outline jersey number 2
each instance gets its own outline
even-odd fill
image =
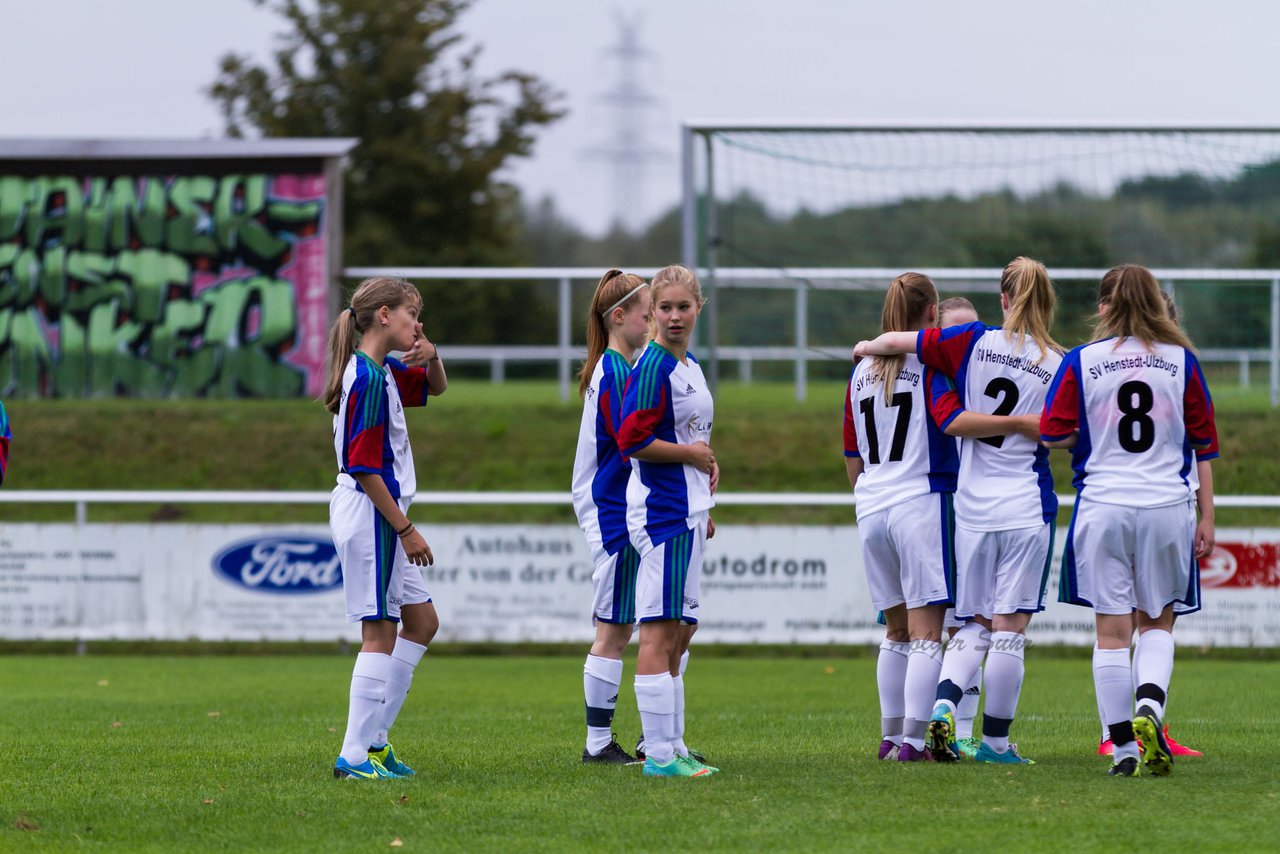
[[[897,462],[902,460],[912,408],[912,392],[900,392],[892,395],[890,405],[898,409],[890,447],[889,462]],[[879,444],[874,413],[876,397],[867,397],[860,401],[859,408],[864,417],[865,433],[867,438],[870,464],[880,464]]]
[[[984,396],[995,399],[1000,398],[992,414],[1000,416],[1007,416],[1011,414],[1016,406],[1019,398],[1019,389],[1013,381],[1005,377],[996,377],[990,381],[984,391]],[[997,448],[1002,448],[1006,436],[993,436],[979,439],[980,441]]]

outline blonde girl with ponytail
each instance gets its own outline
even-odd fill
[[[1212,460],[1219,455],[1213,403],[1193,346],[1168,310],[1155,277],[1144,267],[1124,264],[1109,271],[1101,280],[1094,340],[1067,353],[1051,387],[1041,420],[1042,438],[1049,447],[1072,448],[1077,497],[1063,560],[1060,600],[1094,610],[1097,638],[1092,664],[1098,705],[1113,744],[1111,776],[1139,776],[1139,763],[1157,777],[1172,773],[1174,751],[1164,731],[1165,705],[1174,662],[1173,626],[1176,615],[1199,609],[1198,559],[1212,553],[1214,541]],[[1131,657],[1135,615],[1140,639]]]
[[[928,749],[937,761],[957,760],[960,746],[955,742],[955,712],[966,686],[982,666],[986,688],[982,741],[970,748],[975,761],[999,764],[1028,764],[1008,738],[1025,672],[1026,630],[1032,614],[1041,611],[1057,505],[1046,449],[1039,444],[1039,418],[1048,388],[1063,356],[1050,332],[1056,300],[1053,284],[1041,262],[1019,256],[1003,269],[1000,284],[1003,327],[990,327],[980,322],[909,332],[888,332],[856,346],[855,356],[915,353],[925,365],[939,370],[954,380],[957,411],[946,427],[947,434],[962,437],[959,477],[955,496],[956,618],[967,621],[950,645],[941,670],[934,707],[928,726]]]
[[[613,268],[604,274],[596,286],[587,315],[587,357],[580,372],[579,390],[583,407],[571,488],[575,511],[592,556],[593,614],[596,636],[583,668],[587,731],[582,763],[632,764],[637,760],[618,745],[611,729],[623,672],[622,653],[630,640],[635,619],[635,590],[639,556],[630,543],[626,519],[627,489],[632,467],[619,453],[617,436],[625,387],[636,354],[649,337],[649,285],[640,277]]]
[[[332,415],[338,473],[330,504],[330,528],[342,569],[348,621],[361,623],[362,643],[351,677],[348,725],[333,773],[339,779],[364,780],[410,776],[415,772],[397,757],[387,737],[408,692],[416,668],[440,624],[419,568],[433,563],[432,550],[406,514],[416,491],[416,475],[403,407],[421,406],[447,389],[447,378],[438,349],[425,337],[419,318],[422,301],[416,288],[404,280],[379,276],[363,281],[330,329],[325,407]],[[397,351],[405,354],[402,361],[389,355]]]

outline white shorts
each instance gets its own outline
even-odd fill
[[[629,542],[613,555],[601,552],[604,556],[595,566],[592,577],[593,589],[593,616],[598,622],[632,625],[636,620],[636,605],[637,577],[641,558]]]
[[[432,602],[426,588],[419,567],[409,562],[396,532],[364,493],[342,486],[333,489],[330,505],[330,527],[342,570],[348,621],[379,620],[399,621],[401,606]],[[399,499],[400,508],[407,512],[411,500]]]
[[[858,528],[866,573],[873,606],[881,611],[905,603],[909,609],[938,604],[950,605],[953,601],[954,563],[952,493],[931,493],[910,499],[859,519]]]
[[[1053,524],[999,531],[976,531],[958,525],[956,531],[956,618],[965,619],[981,616],[992,619],[996,614],[1035,613],[1042,611],[1052,552]]]
[[[1186,613],[1199,605],[1199,572],[1193,555],[1195,512],[1193,501],[1153,508],[1134,508],[1077,499],[1064,553],[1060,601],[1091,607],[1099,614],[1124,615],[1139,609],[1155,619],[1172,603],[1179,612]]]
[[[700,610],[700,582],[707,527],[707,514],[703,513],[693,528],[659,545],[654,546],[640,556],[636,587],[635,615],[638,622],[677,620],[693,624],[697,623]]]

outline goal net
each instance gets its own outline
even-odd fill
[[[1001,316],[992,273],[1020,254],[1046,262],[1060,290],[1057,334],[1065,344],[1083,341],[1096,301],[1096,271],[1127,261],[1157,269],[1178,303],[1189,332],[1200,348],[1214,351],[1234,374],[1240,357],[1261,368],[1272,345],[1272,276],[1262,271],[1280,268],[1280,128],[1210,127],[1191,128],[1073,127],[750,126],[706,123],[686,125],[686,257],[712,270],[718,311],[715,327],[717,347],[791,345],[802,331],[802,342],[819,359],[878,329],[882,292],[895,271],[962,269],[986,272],[936,277],[942,296],[968,296],[989,323]],[[801,302],[809,315],[798,331],[796,311]]]

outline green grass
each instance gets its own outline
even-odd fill
[[[688,739],[724,771],[709,781],[643,780],[637,768],[581,767],[581,656],[426,659],[393,737],[399,753],[419,770],[418,778],[370,785],[333,781],[329,773],[344,729],[350,656],[326,655],[291,657],[4,657],[4,728],[8,769],[0,779],[0,851],[385,851],[394,838],[416,851],[633,849],[932,850],[982,839],[1002,850],[1258,850],[1274,846],[1280,803],[1274,784],[1274,710],[1280,703],[1280,663],[1179,657],[1172,694],[1173,733],[1207,756],[1179,762],[1169,779],[1107,779],[1106,761],[1094,755],[1097,730],[1088,657],[1031,656],[1014,738],[1036,767],[900,765],[874,761],[879,721],[871,653],[858,649],[838,658],[725,658],[695,653],[688,676]],[[627,745],[638,732],[629,660],[615,728]]]
[[[11,489],[177,489],[326,490],[332,485],[334,466],[329,417],[314,400],[250,401],[17,401],[8,403],[15,436],[7,485]],[[423,411],[408,418],[422,490],[568,490],[581,409],[578,401],[560,402],[554,383],[532,381],[495,384],[460,379]],[[796,402],[792,385],[725,383],[718,396],[714,439],[725,491],[845,492],[848,488],[841,452],[842,382],[812,382],[806,402]],[[1280,458],[1273,452],[1280,411],[1269,408],[1265,388],[1241,388],[1221,380],[1214,386],[1223,456],[1214,466],[1218,494],[1274,494],[1280,486]],[[326,522],[327,506],[157,506],[99,505],[90,508],[91,521]],[[570,507],[435,506],[426,511],[435,522],[574,522]],[[718,521],[840,525],[853,520],[850,508],[725,507],[716,512]],[[73,517],[71,506],[0,504],[0,521],[66,521]],[[1275,510],[1220,510],[1218,525],[1277,525]],[[1058,492],[1071,493],[1069,455],[1058,451],[1052,457]]]

